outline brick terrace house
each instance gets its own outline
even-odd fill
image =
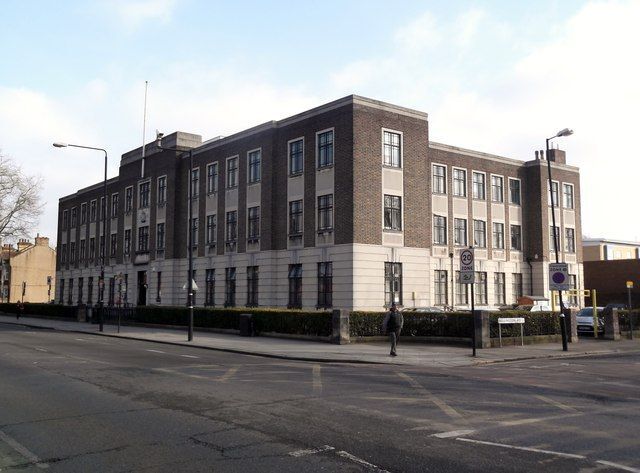
[[[194,229],[194,279],[198,287],[195,303],[199,306],[282,306],[312,308],[382,309],[394,299],[406,307],[440,305],[469,308],[469,287],[457,283],[458,255],[462,247],[476,247],[476,304],[490,308],[514,302],[523,294],[548,296],[548,261],[555,261],[546,164],[542,154],[527,162],[430,142],[427,113],[352,95],[279,121],[272,121],[235,134],[202,142],[200,136],[178,131],[162,139],[163,148],[193,149],[194,167],[189,171],[188,153],[157,149],[156,143],[146,144],[144,160],[141,147],[122,155],[119,175],[108,181],[107,224],[106,238],[101,236],[102,182],[59,199],[57,300],[66,304],[96,303],[101,253],[105,255],[105,303],[184,305],[186,301],[188,224]],[[554,198],[559,202],[558,215],[561,261],[568,262],[575,287],[583,288],[579,169],[566,164],[564,151],[552,150]],[[188,223],[188,198],[192,198],[194,219]],[[188,196],[188,178],[192,180],[193,194]]]

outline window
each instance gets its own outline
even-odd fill
[[[129,213],[132,211],[133,195],[133,188],[128,186],[125,190],[125,213]]]
[[[574,198],[573,189],[574,189],[572,184],[565,184],[567,183],[563,184],[563,200],[564,208],[571,209],[575,208],[574,207]]]
[[[90,222],[94,222],[96,221],[97,209],[97,202],[96,200],[92,200],[90,203]]]
[[[390,230],[402,230],[402,220],[401,197],[390,195],[384,195],[384,228]]]
[[[83,296],[84,298],[83,292],[84,278],[80,277],[79,279],[78,277],[78,297],[77,302],[78,304],[82,304],[83,302]]]
[[[66,264],[67,260],[67,246],[66,244],[62,244],[61,247],[60,257],[60,261],[62,264]]]
[[[167,176],[162,176],[158,178],[157,185],[157,203],[160,205],[165,205],[167,198]]]
[[[257,307],[258,305],[259,274],[259,266],[247,266],[247,307]]]
[[[334,153],[333,142],[334,140],[333,131],[325,131],[327,132],[318,133],[317,137],[317,141],[318,163],[318,168],[328,167],[333,165],[334,159]]]
[[[211,194],[217,192],[218,188],[218,163],[212,163],[207,166],[207,194]]]
[[[95,259],[96,247],[95,242],[95,238],[93,237],[90,238],[89,249],[89,257],[90,261],[93,261]],[[64,249],[64,244],[63,246],[63,251]]]
[[[433,165],[432,177],[433,181],[432,183],[433,193],[438,193],[442,194],[446,193],[446,167],[441,165]]]
[[[475,304],[482,305],[487,305],[487,272],[476,272],[475,275],[474,290],[475,294]]]
[[[397,304],[402,304],[402,263],[385,262],[385,305],[390,306],[394,302]]]
[[[114,304],[115,288],[115,280],[112,276],[110,279],[109,277],[109,284],[108,301],[107,305],[111,306]]]
[[[261,179],[261,150],[256,150],[248,153],[248,180],[249,184],[259,182]]]
[[[320,262],[317,267],[318,289],[318,293],[317,308],[332,308],[332,262]]]
[[[503,189],[503,178],[500,176],[491,176],[491,180],[492,200],[494,202],[504,202]]]
[[[522,251],[522,244],[521,225],[510,225],[511,246],[511,250]]]
[[[401,167],[401,139],[400,134],[387,131],[383,131],[383,153],[384,165],[387,166],[399,168]]]
[[[84,261],[86,257],[86,241],[87,240],[83,239],[81,240],[80,241],[80,252],[79,259],[80,261]]]
[[[86,224],[87,220],[87,205],[86,203],[82,203],[80,207],[80,223],[81,225]]]
[[[289,235],[298,235],[302,234],[303,230],[303,209],[302,200],[297,200],[289,202]]]
[[[443,245],[447,245],[447,236],[446,217],[437,215],[433,215],[433,223],[434,229],[433,234],[434,240],[434,244]]]
[[[486,246],[486,222],[482,220],[474,220],[474,247],[485,248]]]
[[[77,207],[73,207],[71,210],[71,228],[75,228],[77,225]]]
[[[64,304],[64,297],[65,281],[64,279],[60,279],[60,286],[59,291],[60,289],[59,295],[60,303],[63,304]]]
[[[100,258],[104,258],[105,254],[105,237],[106,236],[102,235],[100,237],[100,243],[99,254]]]
[[[453,176],[453,195],[455,196],[466,197],[466,170],[460,169],[456,169],[454,168],[452,172]]]
[[[455,282],[456,280],[456,285],[455,304],[464,305],[469,305],[469,291],[468,284],[460,284],[460,271],[456,271]]]
[[[226,233],[226,237],[225,239],[227,243],[235,242],[237,239],[237,211],[230,211],[226,213],[226,227],[225,229]]]
[[[125,229],[124,232],[124,243],[123,252],[126,256],[130,254],[131,246],[131,229]]]
[[[119,194],[118,193],[114,193],[111,197],[111,218],[116,218],[118,215],[119,198]]]
[[[227,159],[226,186],[228,188],[233,188],[237,186],[238,164],[238,157],[235,157]]]
[[[156,240],[156,249],[159,250],[163,250],[165,247],[165,223],[158,223],[157,225]]]
[[[70,263],[73,264],[75,263],[76,255],[76,246],[75,242],[71,242],[70,245]]]
[[[197,198],[199,194],[199,168],[195,168],[191,170],[191,187],[190,192],[191,198]]]
[[[436,270],[434,276],[434,301],[435,305],[447,305],[448,300],[447,287],[447,271],[441,270]]]
[[[521,273],[512,273],[512,289],[513,303],[517,304],[519,299],[523,296],[523,281]]]
[[[473,189],[473,199],[486,200],[486,191],[485,174],[478,172],[473,172],[472,178],[473,182],[472,181]]]
[[[118,234],[114,233],[110,235],[110,254],[111,258],[116,256],[117,248],[117,235]]]
[[[569,280],[571,288],[572,289],[577,289],[577,276],[574,274],[569,274]],[[578,303],[578,298],[576,293],[569,293],[569,304],[573,305],[577,305]]]
[[[289,142],[288,148],[289,156],[289,175],[291,176],[300,174],[303,172],[304,150],[304,139],[299,139],[294,141]]]
[[[454,245],[459,246],[467,246],[467,219],[454,218]]]
[[[504,249],[504,223],[493,222],[493,249]]]
[[[560,250],[561,248],[560,235],[559,227],[555,226],[555,232],[553,226],[550,226],[550,234],[549,232],[550,238],[550,251],[556,251],[556,249]],[[554,234],[555,236],[555,242],[554,239]]]
[[[215,306],[215,269],[206,269],[205,276],[205,306]]]
[[[191,242],[192,246],[197,247],[198,245],[199,237],[198,233],[199,229],[199,218],[195,217],[191,219]]]
[[[92,304],[93,298],[93,277],[88,277],[87,292],[87,304]]]
[[[290,264],[289,267],[288,277],[289,285],[289,291],[288,308],[302,308],[302,264]]]
[[[74,304],[73,303],[73,278],[69,279],[68,298],[67,303],[70,305]]]
[[[260,235],[260,207],[258,206],[248,208],[248,240],[255,240],[259,239]]]
[[[318,196],[318,230],[329,230],[333,228],[333,194],[326,194],[328,195]]]
[[[504,305],[506,300],[505,291],[505,273],[500,272],[496,272],[494,275],[494,303],[497,305]]]
[[[149,232],[149,228],[148,226],[138,227],[138,251],[148,251]]]
[[[569,253],[575,253],[575,229],[571,228],[565,228],[565,251]]]
[[[216,242],[216,232],[217,228],[216,221],[216,215],[207,215],[206,232],[206,245],[214,245]]]
[[[68,228],[69,224],[69,220],[68,210],[64,210],[62,214],[62,229],[65,230]]]
[[[139,183],[139,208],[145,208],[149,207],[150,189],[150,182]]]
[[[553,206],[555,207],[559,205],[558,195],[559,191],[559,183],[554,181],[552,181],[551,188],[551,197],[548,198],[548,201],[549,205],[552,205],[551,201],[552,203],[553,201]]]
[[[162,286],[162,273],[161,271],[157,271],[156,298],[156,302],[160,303],[162,294],[161,290]],[[117,292],[121,293],[122,290],[121,287],[122,282],[120,278],[119,287],[119,291]]]
[[[232,307],[236,305],[236,267],[230,267],[225,269],[225,307]]]
[[[509,179],[509,203],[516,205],[521,205],[521,197],[520,180],[516,179]]]

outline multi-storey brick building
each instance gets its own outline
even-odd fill
[[[473,245],[476,249],[477,273],[475,292],[477,305],[493,307],[514,302],[520,294],[548,295],[547,266],[554,258],[546,163],[542,154],[526,162],[429,142],[428,114],[357,96],[349,96],[283,120],[269,122],[230,136],[202,142],[200,136],[177,132],[162,139],[163,150],[153,144],[131,151],[122,156],[119,175],[108,181],[107,224],[106,238],[97,236],[101,223],[102,182],[60,199],[58,242],[58,300],[65,303],[96,303],[101,252],[105,252],[105,303],[182,305],[186,303],[188,224],[194,229],[194,278],[198,287],[196,305],[244,305],[381,309],[394,298],[405,306],[452,305],[458,308],[470,306],[467,287],[456,283],[459,249]],[[564,152],[553,149],[553,174],[563,262],[568,262],[576,287],[582,287],[579,169],[566,164]],[[193,221],[188,223],[188,179],[192,180]],[[167,150],[174,147],[192,151],[194,166],[190,173],[188,153]]]

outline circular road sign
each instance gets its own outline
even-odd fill
[[[472,264],[474,259],[473,253],[471,250],[465,249],[460,254],[460,260],[463,265],[467,266]]]
[[[557,284],[560,284],[564,283],[566,278],[563,272],[555,272],[552,276],[553,282]]]

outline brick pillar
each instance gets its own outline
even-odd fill
[[[620,340],[620,331],[618,313],[618,309],[613,309],[611,313],[605,313],[605,329],[604,338],[608,340]]]
[[[568,342],[573,343],[578,343],[577,322],[577,317],[578,309],[572,308],[566,308],[562,310],[566,320]]]
[[[332,344],[350,344],[349,321],[349,311],[344,309],[335,309],[332,313],[332,334],[330,340]]]
[[[490,329],[490,311],[482,311],[476,310],[473,315],[475,324],[475,336],[476,348],[491,348]]]

